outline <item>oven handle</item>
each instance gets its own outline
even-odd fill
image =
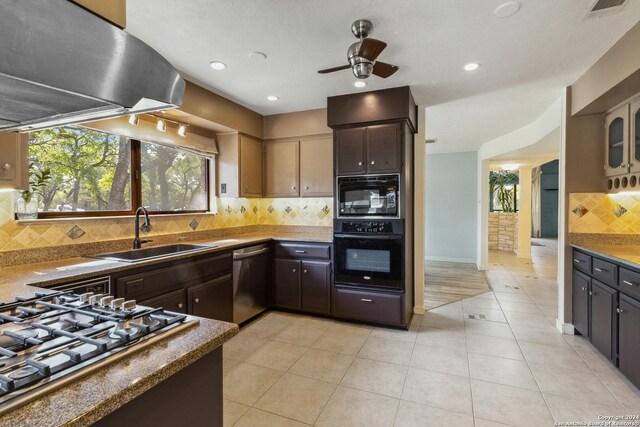
[[[338,238],[357,239],[368,239],[391,240],[401,240],[403,235],[376,235],[364,234],[360,235],[356,234],[334,234],[334,237]]]

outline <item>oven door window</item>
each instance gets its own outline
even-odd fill
[[[341,284],[364,287],[375,287],[402,289],[402,238],[398,236],[389,238],[363,237],[341,237],[337,235],[334,240],[334,245],[336,265],[336,284]]]

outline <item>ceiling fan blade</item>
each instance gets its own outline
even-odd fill
[[[378,61],[374,65],[373,70],[373,74],[382,78],[386,78],[394,74],[399,68],[398,66]]]
[[[363,57],[371,61],[374,61],[386,47],[388,44],[382,41],[370,38],[364,38],[361,42],[359,51],[357,56]]]
[[[347,65],[340,66],[326,69],[320,70],[317,72],[320,74],[325,74],[343,70],[351,68],[351,66],[347,64]]]

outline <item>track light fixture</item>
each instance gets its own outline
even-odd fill
[[[164,119],[159,117],[156,126],[157,130],[162,132],[166,132],[166,123]]]
[[[131,125],[138,126],[139,122],[139,119],[137,115],[135,114],[131,114],[128,121]]]
[[[187,127],[188,125],[181,123],[179,126],[178,130],[177,132],[179,136],[185,137],[187,132]]]
[[[189,124],[181,122],[171,119],[164,117],[160,114],[149,114],[156,118],[157,122],[156,126],[157,130],[162,132],[166,132],[167,124],[165,123],[169,122],[178,125],[177,135],[184,137],[187,135],[187,128]]]

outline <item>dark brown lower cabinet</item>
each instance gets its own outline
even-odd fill
[[[591,278],[575,270],[573,272],[573,326],[580,334],[586,337],[590,337],[589,324],[589,293],[591,282]]]
[[[591,315],[590,336],[592,344],[607,358],[615,362],[614,340],[616,324],[617,291],[610,287],[594,279],[591,283],[591,290],[590,294],[591,300]]]
[[[302,271],[300,287],[301,291],[301,309],[305,311],[326,314],[330,312],[330,294],[331,272],[331,263],[324,261],[302,261]]]
[[[138,304],[156,308],[163,308],[167,310],[176,312],[181,313],[187,313],[187,306],[185,298],[185,291],[181,289],[176,291],[157,297],[142,301]]]
[[[301,262],[297,260],[283,259],[275,259],[275,281],[274,285],[275,291],[275,305],[279,307],[299,310],[301,306],[300,301],[300,266]]]
[[[275,294],[274,303],[276,307],[295,310],[317,314],[331,314],[331,302],[332,264],[330,260],[330,248],[325,244],[321,245],[303,244],[289,244],[285,243],[276,245],[276,256],[282,256],[274,260],[274,288]]]
[[[196,286],[192,286],[187,289],[187,297],[189,309],[189,313],[195,316],[231,322],[233,321],[233,285],[231,275],[227,275]]]
[[[396,325],[402,325],[403,295],[399,294],[392,294],[346,289],[342,289],[334,288],[333,309],[333,314],[337,317],[365,321],[374,323]]]
[[[639,360],[640,350],[640,302],[621,293],[619,306],[618,349],[618,359],[620,371],[633,383],[637,386],[640,386],[640,364]]]

